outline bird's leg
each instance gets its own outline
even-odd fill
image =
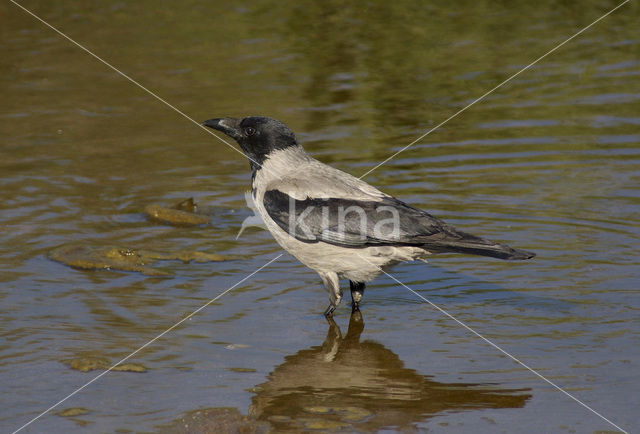
[[[342,291],[339,285],[338,277],[336,273],[327,273],[320,275],[327,290],[329,294],[330,303],[324,313],[325,316],[328,317],[332,316],[334,311],[339,304],[342,298]]]
[[[360,337],[364,329],[364,323],[363,318],[361,313],[359,310],[352,312],[349,322],[347,334],[345,336],[342,343],[342,347],[346,348],[358,346]]]
[[[359,310],[359,304],[363,296],[365,288],[365,282],[356,282],[350,281],[350,285],[352,301],[352,313]]]
[[[324,312],[324,316],[328,318],[333,316],[333,313],[337,307],[337,305],[333,305],[331,302],[330,304],[326,309]]]
[[[343,339],[342,334],[339,327],[335,322],[331,316],[327,316],[326,319],[329,324],[329,329],[325,340],[322,345],[322,353],[324,361],[330,362],[334,360],[340,348]]]

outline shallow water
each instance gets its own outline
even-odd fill
[[[0,428],[13,431],[100,373],[69,369],[70,358],[97,357],[115,363],[281,253],[268,233],[251,227],[235,240],[244,219],[252,214],[243,200],[250,176],[246,159],[8,2],[0,6],[1,61],[0,224]],[[640,44],[637,29],[640,8],[633,1],[366,177],[367,181],[472,233],[537,252],[535,260],[513,263],[468,256],[440,255],[429,262],[398,265],[392,275],[624,429],[636,430],[640,403],[638,312],[640,213]],[[383,275],[369,286],[362,305],[363,323],[349,323],[350,309],[344,301],[332,326],[321,315],[328,301],[317,275],[286,254],[128,360],[146,366],[147,373],[110,372],[25,429],[29,432],[181,431],[182,418],[199,409],[232,408],[230,422],[213,410],[208,430],[235,431],[241,418],[254,430],[420,431],[441,432],[599,432],[616,428]],[[358,177],[616,5],[609,2],[510,2],[508,6],[485,2],[437,2],[417,8],[414,2],[321,3],[292,7],[264,0],[235,7],[192,0],[176,5],[145,2],[28,2],[25,6],[199,122],[212,117],[263,114],[284,120],[315,157]],[[236,259],[212,263],[156,262],[168,278],[114,270],[89,271],[70,268],[48,257],[53,249],[72,244],[165,252],[198,251],[227,255]],[[142,212],[150,203],[169,206],[189,197],[212,211],[211,225],[180,227],[147,220]],[[57,416],[56,411],[84,406],[89,413],[72,417]]]

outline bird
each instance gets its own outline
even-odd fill
[[[535,257],[534,253],[517,249],[461,231],[426,212],[383,192],[359,178],[318,161],[305,151],[290,128],[278,120],[263,116],[250,116],[242,118],[214,118],[204,121],[202,125],[223,133],[236,141],[249,161],[251,171],[252,197],[260,216],[275,239],[281,247],[319,275],[329,295],[329,305],[323,314],[328,318],[333,315],[343,296],[339,279],[349,279],[352,313],[359,310],[366,285],[390,267],[398,263],[425,259],[432,254],[450,252],[485,256],[507,260],[525,260]]]

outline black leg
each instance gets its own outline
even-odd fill
[[[362,315],[360,311],[352,312],[349,323],[348,330],[343,342],[347,347],[351,345],[359,345],[359,341],[361,333],[364,329],[364,324]]]
[[[350,286],[352,302],[352,313],[358,311],[359,311],[359,304],[362,299],[364,293],[365,287],[365,282],[356,282],[350,281]]]
[[[326,318],[330,318],[333,317],[333,313],[335,310],[337,306],[335,306],[332,304],[330,304],[325,311],[324,314]]]

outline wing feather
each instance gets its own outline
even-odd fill
[[[299,200],[279,190],[275,189],[265,192],[263,202],[268,215],[285,231],[301,241],[308,242],[325,242],[346,247],[363,247],[377,245],[422,245],[430,238],[437,239],[448,232],[446,224],[427,213],[412,207],[394,198],[388,196],[375,200],[355,200],[340,198],[309,198]]]
[[[297,199],[277,189],[265,191],[263,201],[264,207],[271,218],[285,231],[298,240],[309,243],[323,242],[347,248],[360,248],[383,245],[420,247],[429,252],[455,252],[487,256],[503,259],[528,259],[536,255],[534,253],[516,249],[460,231],[422,210],[418,209],[390,196],[373,197],[369,200],[357,200],[342,198],[313,198]]]

